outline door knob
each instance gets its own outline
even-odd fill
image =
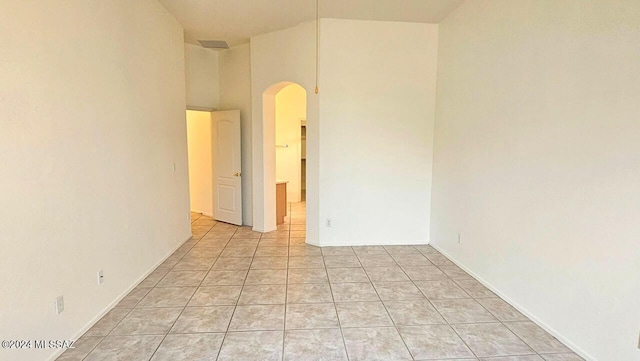
[[[235,177],[239,177],[241,174],[238,172],[237,171],[234,175]]]

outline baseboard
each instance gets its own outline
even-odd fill
[[[189,235],[185,240],[181,242],[172,250],[140,277],[128,288],[106,307],[95,317],[81,328],[82,329],[69,339],[71,340],[77,340],[100,320],[105,315],[112,309],[127,295],[136,287],[159,266],[193,236]],[[63,353],[66,349],[58,349],[46,360],[53,361]]]
[[[256,232],[264,233],[273,232],[271,231],[276,231],[277,229],[277,228],[269,230],[257,228],[258,227],[252,227],[252,230]]]
[[[499,290],[490,283],[463,265],[455,258],[437,246],[432,244],[431,246],[433,247],[459,267],[472,276],[478,281],[508,303],[540,327],[559,340],[574,352],[583,358],[587,361],[597,361],[595,358],[579,347],[574,343],[566,338],[554,329],[546,324],[521,305],[519,304]]]
[[[395,242],[386,241],[380,240],[382,241],[328,241],[330,242],[320,241],[318,242],[318,246],[323,247],[352,246],[376,246],[409,245],[425,245],[429,244],[429,240],[425,240],[393,241]]]
[[[212,217],[213,217],[213,214],[211,213],[198,210],[192,210],[189,212],[198,213],[199,213],[205,216]]]
[[[311,240],[307,238],[305,239],[305,243],[313,246],[320,247],[321,247],[321,246],[317,240]]]

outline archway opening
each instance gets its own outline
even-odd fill
[[[290,231],[290,236],[296,238],[305,238],[306,218],[306,131],[307,109],[307,91],[297,83],[287,82],[281,82],[271,86],[263,94],[263,119],[264,191],[264,200],[265,230]]]

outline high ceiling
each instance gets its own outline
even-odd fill
[[[294,26],[302,22],[315,19],[316,7],[316,0],[159,0],[177,19],[185,29],[186,42],[195,43],[199,40],[226,40],[231,46],[246,42],[253,36]],[[334,18],[432,23],[439,23],[465,0],[320,0],[320,17]]]

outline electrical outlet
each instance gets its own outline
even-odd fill
[[[101,271],[98,271],[97,275],[98,279],[98,283],[99,285],[103,283],[104,281],[104,279],[103,270],[99,270]]]
[[[459,232],[458,234],[458,242],[460,245],[461,241],[461,236]]]
[[[326,222],[326,227],[332,227],[332,221],[331,219],[327,219]]]
[[[63,296],[60,296],[56,298],[54,302],[56,313],[57,314],[59,314],[63,312],[64,310],[64,300]]]

